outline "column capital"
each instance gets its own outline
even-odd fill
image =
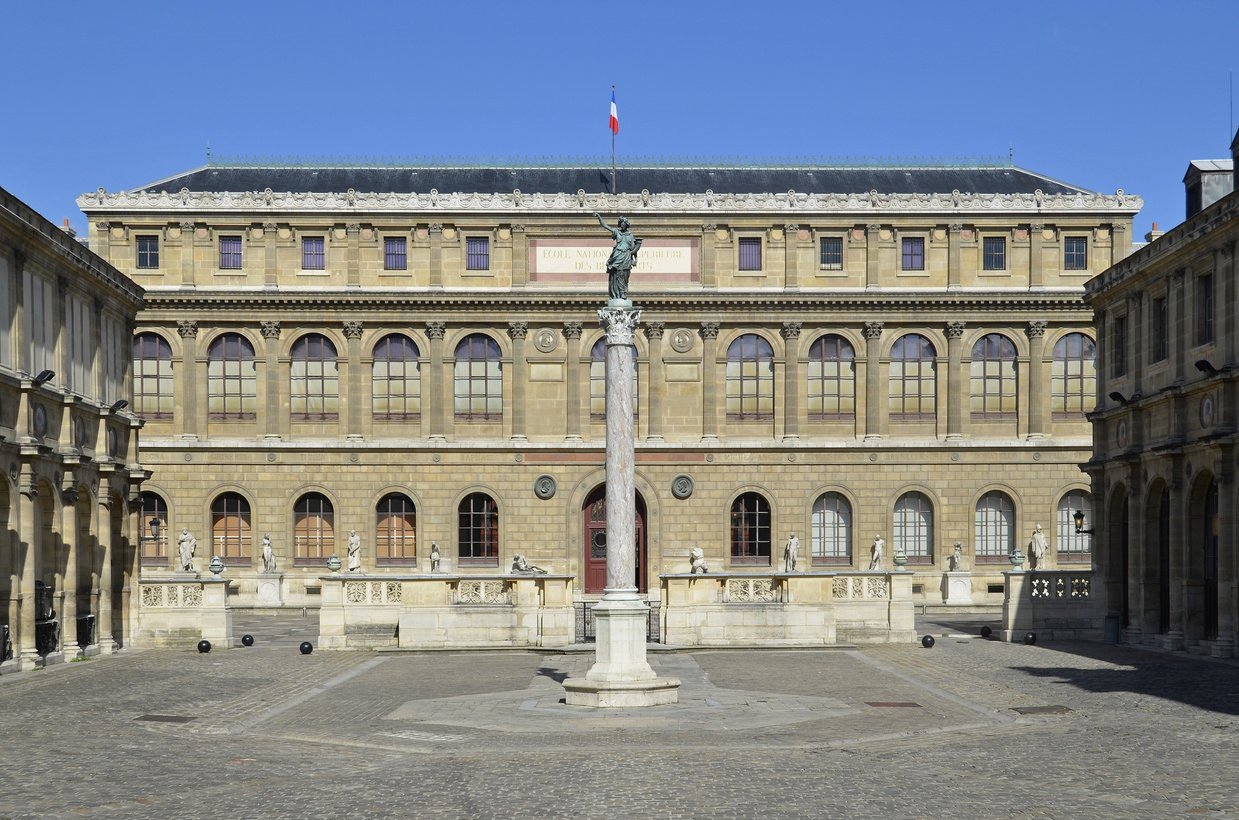
[[[950,223],[948,226],[948,231],[953,234],[961,233],[964,227],[962,223]]]
[[[717,223],[702,223],[702,233],[710,233],[714,232],[717,228]]]
[[[177,331],[181,338],[196,338],[198,334],[198,322],[195,320],[179,320],[177,323]]]
[[[784,225],[784,231],[786,235],[794,235],[798,233],[800,229],[798,224],[793,224],[789,223],[789,224]]]
[[[39,493],[38,488],[37,475],[32,464],[23,462],[18,480],[19,490],[20,494],[31,500],[37,497]]]
[[[802,322],[789,321],[782,323],[780,330],[780,335],[786,340],[798,339],[802,329]]]
[[[949,340],[958,339],[962,336],[967,323],[960,321],[947,322],[945,329],[945,335]]]
[[[441,340],[445,338],[446,328],[446,323],[441,321],[430,321],[426,323],[426,333],[429,339]]]
[[[266,222],[262,223],[263,232],[274,232],[278,230],[278,225],[274,222]]]
[[[869,321],[864,324],[863,334],[866,339],[871,340],[875,340],[879,339],[883,331],[884,325],[883,321]]]
[[[526,228],[525,223],[512,223],[510,228],[513,233],[521,233],[525,232]]]
[[[1048,326],[1048,322],[1044,320],[1033,320],[1028,322],[1025,332],[1029,339],[1039,338],[1043,337]]]
[[[361,227],[360,223],[355,222],[346,223],[346,231],[351,234],[355,234],[360,232]]]
[[[351,320],[343,322],[343,330],[344,334],[347,339],[361,339],[363,331],[363,323],[360,321]]]
[[[1029,227],[1031,232],[1039,234],[1044,230],[1044,223],[1030,223]]]
[[[657,321],[644,323],[643,331],[647,339],[663,338],[665,330],[665,322]]]
[[[606,333],[606,345],[632,345],[635,329],[640,319],[641,309],[636,307],[626,308],[616,308],[609,307],[598,310],[598,317]]]
[[[564,323],[562,332],[565,340],[580,340],[582,333],[582,323],[577,321],[569,321]]]
[[[720,327],[720,322],[702,322],[699,331],[701,338],[706,339],[715,339],[719,333]]]
[[[511,339],[515,340],[519,339],[522,340],[527,337],[528,329],[528,323],[521,321],[513,321],[508,323],[507,333]]]
[[[876,234],[880,231],[881,225],[878,223],[868,223],[866,226],[866,231],[870,234]]]
[[[280,321],[262,321],[260,324],[260,332],[264,339],[278,339],[281,331],[281,325]]]

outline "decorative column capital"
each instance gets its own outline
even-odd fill
[[[702,233],[710,233],[714,232],[717,228],[716,223],[703,223],[702,228]]]
[[[262,321],[260,324],[260,332],[264,339],[278,339],[281,331],[281,325],[280,321]]]
[[[196,338],[198,334],[198,322],[195,320],[181,320],[177,322],[177,331],[181,338]]]
[[[872,234],[876,234],[880,231],[880,227],[881,227],[879,223],[868,223],[866,226],[867,233]]]
[[[263,232],[274,232],[278,230],[278,225],[274,222],[266,222],[262,223]]]
[[[658,321],[648,322],[644,324],[643,331],[647,339],[661,339],[665,331],[665,322]]]
[[[1044,223],[1030,223],[1030,231],[1039,234],[1044,230]]]
[[[784,227],[784,231],[786,235],[793,235],[799,232],[799,224],[786,224]]]
[[[62,503],[67,506],[75,506],[80,497],[80,491],[76,484],[72,482],[61,489],[61,495]]]
[[[962,232],[963,228],[963,223],[950,223],[948,226],[948,231],[953,234],[957,234]]]
[[[360,223],[355,222],[346,223],[346,231],[351,234],[358,233],[360,232],[361,227]]]
[[[867,340],[876,340],[880,338],[884,327],[884,323],[880,321],[869,321],[864,324],[863,335]]]
[[[511,226],[511,231],[514,233],[522,233],[526,231],[526,227],[524,223],[513,223]]]
[[[802,322],[783,322],[780,331],[780,335],[786,340],[798,339],[802,329]]]
[[[446,323],[441,321],[429,321],[426,325],[426,333],[428,338],[436,340],[441,340],[445,338],[446,328]]]
[[[945,335],[950,340],[960,339],[963,333],[967,323],[960,321],[948,322],[945,328]]]
[[[363,322],[351,320],[343,322],[343,331],[346,338],[351,339],[361,339],[363,331]]]
[[[720,327],[720,322],[703,322],[700,327],[699,332],[702,339],[715,339],[719,333]]]
[[[1029,322],[1025,332],[1029,339],[1039,338],[1043,337],[1048,326],[1048,322],[1044,320],[1033,320]]]
[[[511,339],[515,340],[519,339],[522,340],[527,337],[528,329],[528,323],[521,321],[514,321],[508,323],[507,333]]]
[[[95,222],[95,226],[98,231],[109,231],[111,226],[110,222],[104,221]]]
[[[569,321],[564,323],[563,330],[563,335],[566,340],[580,340],[582,333],[582,323],[577,321]]]
[[[641,309],[636,307],[628,308],[618,308],[607,307],[598,310],[598,316],[601,324],[606,333],[606,345],[632,345],[634,340],[634,333],[640,319]]]
[[[429,223],[428,228],[430,232],[435,233],[441,233],[443,229],[442,223]]]

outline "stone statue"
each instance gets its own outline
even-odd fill
[[[957,541],[954,545],[953,553],[948,557],[948,571],[953,572],[957,572],[962,571],[962,545]]]
[[[1031,558],[1031,568],[1039,568],[1048,550],[1048,542],[1046,537],[1042,531],[1042,527],[1038,522],[1035,526],[1029,545],[1029,554]]]
[[[435,573],[439,572],[441,559],[439,548],[436,542],[432,542],[430,554],[430,562],[431,572]]]
[[[361,541],[355,529],[351,529],[348,541],[348,571],[353,572],[358,572],[361,568],[360,551],[361,545]]]
[[[600,225],[611,233],[615,243],[612,251],[606,263],[608,278],[609,295],[611,300],[629,300],[629,279],[632,269],[635,265],[643,240],[634,236],[629,229],[630,223],[626,217],[621,216],[618,221],[618,229],[608,226],[600,215],[596,211],[594,215],[598,220]]]
[[[705,558],[704,551],[699,547],[692,547],[689,552],[690,562],[690,574],[706,574],[708,569]]]
[[[276,572],[276,563],[272,546],[271,538],[269,533],[263,535],[262,542],[262,550],[261,552],[263,564],[263,571],[269,573]]]
[[[798,536],[793,532],[790,534],[785,546],[784,557],[784,571],[789,573],[795,571],[797,567],[799,543]]]
[[[882,564],[885,541],[880,534],[875,534],[871,551],[871,559],[868,569],[871,571],[878,571],[882,570]]]
[[[534,565],[529,564],[523,555],[519,554],[514,556],[510,572],[524,574],[547,574],[546,570]]]
[[[193,572],[193,567],[192,560],[196,553],[197,540],[186,527],[182,531],[177,540],[179,557],[182,571],[189,572]]]

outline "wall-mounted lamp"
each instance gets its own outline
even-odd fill
[[[1072,515],[1075,527],[1075,532],[1078,534],[1092,534],[1096,531],[1092,528],[1088,529],[1084,529],[1085,519],[1085,515],[1082,510],[1078,510]]]
[[[1113,391],[1108,394],[1110,399],[1123,405],[1128,404],[1128,399],[1121,393],[1117,391]]]
[[[110,411],[113,413],[119,412],[128,406],[129,402],[123,399],[119,399],[110,406]]]
[[[33,386],[37,388],[49,382],[55,378],[55,372],[49,369],[44,369],[33,378]]]
[[[1202,373],[1211,376],[1216,375],[1219,371],[1206,359],[1201,359],[1194,362],[1194,364],[1196,369]]]
[[[158,541],[161,522],[159,518],[150,518],[148,524],[149,530],[151,534],[142,540]]]

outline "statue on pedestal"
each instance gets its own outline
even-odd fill
[[[269,533],[263,535],[261,552],[263,564],[263,572],[270,573],[276,572],[276,561],[273,552],[271,537]]]
[[[361,541],[355,529],[352,529],[348,541],[348,571],[352,572],[356,572],[360,571],[361,567],[360,555]]]
[[[612,251],[606,263],[608,278],[609,297],[613,300],[628,300],[630,274],[637,261],[637,255],[643,240],[634,236],[630,230],[630,221],[622,215],[618,221],[618,229],[608,226],[600,215],[596,211],[594,215],[602,227],[611,233],[615,243]]]
[[[189,572],[193,572],[193,567],[192,560],[196,552],[197,541],[186,526],[178,537],[177,542],[179,559],[182,571]]]
[[[692,547],[689,552],[690,562],[690,574],[706,574],[708,570],[705,557],[704,552],[700,547]]]
[[[796,570],[798,558],[799,540],[795,533],[791,532],[785,546],[784,557],[784,571],[790,573]]]
[[[957,572],[962,571],[962,546],[960,542],[955,542],[953,552],[948,558],[948,571],[953,572]]]
[[[882,570],[882,564],[885,541],[880,534],[876,534],[871,549],[871,559],[868,569],[871,571],[878,571]]]
[[[1043,560],[1048,551],[1048,541],[1042,530],[1042,526],[1038,523],[1036,525],[1029,544],[1029,555],[1031,558],[1031,568],[1040,568]]]
[[[437,542],[432,542],[430,554],[430,568],[432,573],[436,573],[440,571],[441,556]]]
[[[528,574],[547,574],[546,570],[535,565],[529,564],[523,555],[518,554],[514,556],[511,568],[511,573]]]

